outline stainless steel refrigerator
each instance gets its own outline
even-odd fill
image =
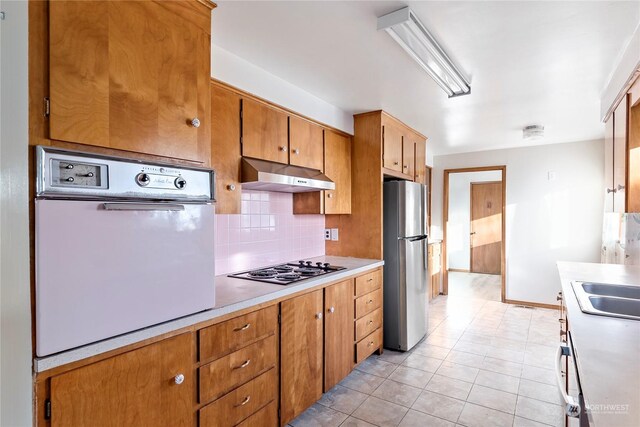
[[[406,351],[411,349],[427,334],[427,279],[428,275],[427,250],[428,239],[426,222],[427,210],[427,193],[425,185],[407,181],[392,181],[384,183],[384,215],[383,234],[384,256],[384,348]]]

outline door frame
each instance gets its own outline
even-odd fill
[[[473,185],[490,184],[495,184],[502,183],[502,181],[484,181],[480,182],[471,182],[470,185],[470,222],[473,222],[472,218],[473,212]],[[469,272],[474,272],[472,271],[473,261],[473,250],[470,244],[470,254],[469,252],[470,260],[469,258],[470,263]],[[501,240],[504,240],[504,230],[501,236]],[[502,217],[504,219],[504,212]],[[502,270],[502,265],[501,268]]]
[[[443,207],[443,219],[442,226],[443,232],[442,251],[441,258],[442,262],[441,269],[443,273],[443,294],[448,295],[448,271],[446,267],[448,262],[447,251],[447,227],[449,211],[448,202],[449,204],[449,175],[453,173],[479,172],[486,171],[501,171],[502,193],[502,223],[501,262],[501,302],[506,302],[506,238],[505,234],[506,228],[506,183],[507,179],[506,170],[506,165],[499,165],[497,166],[471,167],[467,168],[447,169],[444,170]]]

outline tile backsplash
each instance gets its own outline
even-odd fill
[[[292,215],[293,195],[289,193],[254,191],[244,190],[242,194],[241,215],[216,215],[215,253],[216,273],[218,275],[261,267],[279,263],[317,256],[325,255],[324,227],[325,223],[323,215]]]

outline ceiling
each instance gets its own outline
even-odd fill
[[[640,1],[554,2],[483,2],[298,1],[280,2],[220,1],[213,14],[212,43],[344,110],[353,113],[383,109],[429,137],[429,148],[435,155],[530,145],[589,140],[604,137],[604,127],[599,118],[601,94],[619,55],[640,21]],[[471,82],[471,95],[449,99],[434,81],[383,31],[376,31],[377,17],[409,5]],[[531,143],[522,140],[522,127],[532,124],[544,124],[546,135],[543,141]]]

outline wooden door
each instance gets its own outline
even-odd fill
[[[502,213],[502,182],[489,182],[487,183],[471,183],[471,216],[470,233],[471,273],[501,274]]]
[[[416,144],[413,135],[406,135],[403,137],[402,154],[402,172],[405,174],[410,176],[413,181],[415,178],[414,173],[415,175],[416,164],[415,160],[416,154]]]
[[[288,143],[288,117],[285,113],[253,100],[245,98],[242,101],[242,155],[255,158],[287,164],[289,162]]]
[[[415,162],[414,181],[423,184],[428,184],[426,176],[426,142],[424,139],[418,138],[415,143]]]
[[[187,333],[56,376],[51,379],[51,427],[67,426],[71,427],[92,426],[193,426],[195,419],[193,408],[195,403],[192,335]],[[183,375],[183,381],[179,384],[179,375]]]
[[[353,280],[350,279],[325,288],[324,320],[324,391],[327,392],[337,384],[351,372],[354,361],[354,325]]]
[[[59,140],[209,163],[210,127],[208,121],[210,113],[210,8],[193,1],[159,2],[139,1],[106,2],[100,1],[56,1],[49,4],[50,44],[50,138]]]
[[[324,171],[323,129],[317,125],[301,118],[289,116],[289,140],[290,152],[290,164],[314,169]]]
[[[335,190],[325,190],[324,214],[351,214],[351,143],[350,138],[343,136],[329,130],[325,130],[324,134],[325,140],[325,168],[326,174],[335,184]]]
[[[389,124],[383,125],[383,167],[400,172],[403,170],[402,163],[402,150],[403,132],[397,127]]]
[[[301,296],[287,300],[281,303],[281,347],[280,351],[281,363],[281,425],[284,425],[301,413],[318,400],[322,396],[323,384],[323,291],[318,290]]]
[[[604,193],[605,197],[604,208],[604,212],[613,212],[614,196],[614,180],[613,178],[614,174],[613,170],[614,166],[614,115],[612,114],[605,124],[604,157]]]
[[[614,151],[613,158],[613,183],[614,191],[613,211],[621,213],[625,212],[626,208],[626,177],[627,129],[627,99],[625,96],[614,112],[614,138],[613,147]]]
[[[628,138],[628,166],[627,175],[628,179],[627,204],[627,212],[640,212],[640,101],[629,109],[629,123],[628,127],[629,131]],[[637,87],[637,92],[640,96],[640,80],[638,80],[633,87]]]
[[[216,172],[216,204],[215,208],[217,214],[240,214],[241,202],[240,167],[241,156],[240,141],[240,96],[215,84],[211,84],[211,166]]]

